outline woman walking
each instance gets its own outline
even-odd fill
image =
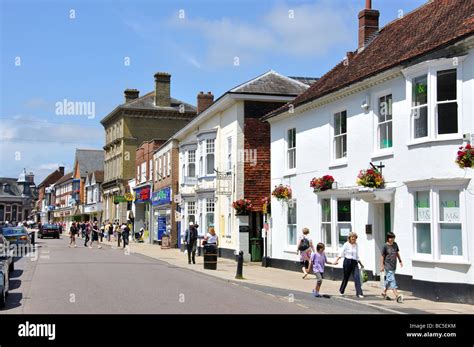
[[[359,258],[359,254],[358,250],[357,239],[358,235],[354,232],[349,233],[347,242],[344,244],[341,252],[334,264],[337,265],[339,260],[344,257],[343,268],[343,272],[344,276],[339,291],[340,295],[344,295],[345,290],[349,280],[350,276],[353,275],[355,283],[356,293],[357,297],[364,298],[362,290],[359,270],[358,263],[362,268],[363,266]]]
[[[70,236],[70,242],[68,247],[77,247],[76,244],[75,239],[77,232],[76,224],[73,222],[71,225],[69,234]]]
[[[297,254],[299,251],[300,257],[300,261],[302,268],[303,275],[303,279],[305,279],[310,271],[309,266],[309,262],[311,258],[312,253],[314,252],[314,248],[312,240],[308,237],[310,232],[308,228],[303,228],[302,233],[298,240],[297,247]]]
[[[89,247],[90,248],[92,249],[93,247],[92,246],[95,240],[97,244],[99,249],[102,248],[98,243],[99,235],[99,229],[96,221],[92,227],[92,236],[91,241]]]

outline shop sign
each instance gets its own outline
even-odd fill
[[[152,200],[152,204],[153,206],[157,206],[171,203],[171,187],[167,187],[165,188],[153,193]]]
[[[160,215],[158,217],[158,240],[161,240],[162,236],[162,235],[166,233],[166,216]]]
[[[123,203],[123,202],[127,202],[127,201],[124,196],[114,196],[114,204]]]
[[[135,201],[136,203],[140,203],[149,202],[150,200],[150,195],[151,191],[149,186],[145,186],[147,187],[143,187],[135,189]]]

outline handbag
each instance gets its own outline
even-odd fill
[[[368,281],[368,275],[363,266],[362,268],[361,266],[360,270],[360,274],[361,282],[364,283]]]

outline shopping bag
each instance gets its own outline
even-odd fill
[[[385,289],[385,273],[386,272],[382,271],[380,273],[380,287],[383,289]]]
[[[368,275],[364,268],[362,266],[360,269],[360,275],[361,283],[364,283],[368,281]]]

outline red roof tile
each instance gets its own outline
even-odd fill
[[[288,110],[290,103],[295,107],[302,105],[355,83],[421,56],[473,34],[474,30],[474,0],[432,0],[414,11],[390,23],[380,30],[371,43],[359,53],[355,52],[348,64],[341,62],[317,81],[307,90],[298,96],[293,101],[268,114],[262,118],[267,119]]]

